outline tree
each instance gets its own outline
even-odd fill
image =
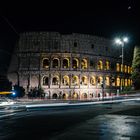
[[[40,87],[41,88],[34,87],[36,88],[31,89],[29,93],[28,92],[28,97],[36,97],[34,98],[39,97],[44,98],[45,96],[44,90]]]
[[[132,77],[134,88],[137,89],[135,90],[140,89],[140,46],[135,46],[134,51],[132,65],[133,72],[132,73]]]

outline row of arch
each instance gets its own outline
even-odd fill
[[[57,85],[72,86],[70,85],[75,86],[83,85],[85,86],[90,85],[94,86],[101,85],[103,83],[107,86],[113,85],[114,86],[131,86],[132,84],[132,80],[128,78],[113,77],[105,76],[107,77],[97,76],[99,77],[95,76],[88,77],[86,76],[82,76],[80,80],[79,76],[75,75],[74,74],[71,78],[69,75],[64,75],[62,78],[62,80],[59,79],[61,78],[57,75],[55,76],[50,79],[49,78],[48,76],[44,76],[42,79],[42,85],[44,86],[53,85]]]
[[[62,68],[68,68],[72,67],[71,68],[75,69],[79,68],[83,69],[87,69],[88,67],[88,60],[85,58],[81,60],[81,64],[78,58],[73,58],[72,61],[70,64],[70,58],[64,58],[62,62]],[[43,69],[44,68],[50,68],[48,67],[56,68],[60,68],[60,59],[58,58],[53,58],[51,62],[50,63],[50,59],[48,58],[44,58],[42,62]],[[116,64],[116,71],[119,72],[131,73],[132,72],[132,68],[130,66],[124,65],[117,63]],[[97,64],[97,70],[110,70],[110,63],[107,59],[104,63],[102,60],[99,60]],[[89,65],[93,65],[95,64],[91,64]],[[71,67],[70,65],[72,63]]]
[[[52,59],[52,63],[49,62],[51,61],[47,58],[44,58],[42,64],[43,64],[43,68],[49,68],[50,66],[50,64],[52,64],[52,68],[56,68],[60,67],[60,62],[59,58],[54,58]],[[69,68],[70,66],[70,59],[68,58],[64,58],[62,64],[62,68]],[[73,58],[72,61],[72,68],[79,68],[80,65],[79,62],[78,58]],[[83,69],[87,69],[87,64],[88,66],[87,62],[88,64],[87,58],[86,60],[85,58],[81,60],[81,68]]]
[[[116,71],[119,72],[132,73],[132,67],[125,65],[121,65],[123,64],[116,63]]]
[[[87,93],[83,93],[80,98],[78,94],[78,93],[75,92],[69,97],[68,93],[63,93],[62,96],[60,96],[56,93],[55,92],[52,96],[53,99],[59,99],[57,98],[66,99],[70,98],[73,99],[80,99],[78,98],[83,99],[87,99],[88,98],[88,94]]]
[[[92,99],[103,96],[101,92],[95,93],[90,93],[84,92],[80,94],[77,93],[79,92],[74,92],[71,94],[64,92],[66,93],[61,94],[57,93],[53,93],[51,97],[53,99],[77,99],[75,100],[80,99]],[[110,96],[108,95],[110,94],[106,92],[104,95],[106,97]]]

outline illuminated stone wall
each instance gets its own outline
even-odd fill
[[[42,87],[46,93],[46,97],[53,98],[72,98],[76,99],[93,98],[102,92],[102,83],[104,83],[104,89],[105,93],[110,93],[110,90],[115,93],[119,89],[121,85],[125,87],[131,86],[132,82],[130,78],[131,72],[131,64],[125,60],[123,68],[121,65],[121,58],[119,58],[121,52],[121,48],[113,46],[112,42],[110,40],[100,37],[82,34],[65,34],[65,35],[53,32],[28,32],[20,35],[19,41],[14,53],[17,57],[16,62],[14,55],[10,65],[8,75],[9,79],[15,84],[17,83],[25,88],[27,92],[36,87]],[[14,73],[18,79],[13,78]],[[12,65],[14,60],[17,64]]]

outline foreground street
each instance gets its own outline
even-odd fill
[[[111,139],[113,140],[128,139],[140,140],[140,101],[138,100],[133,100],[135,101],[118,102],[102,104],[95,104],[82,106],[78,106],[51,108],[43,107],[25,110],[21,110],[15,109],[17,110],[6,108],[0,108],[0,140],[17,140],[21,139],[32,140],[30,139],[39,140],[44,140],[48,139],[53,140],[78,139],[82,140],[89,139],[104,139],[102,140]]]

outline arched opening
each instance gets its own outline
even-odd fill
[[[77,85],[79,85],[79,80],[78,76],[73,76],[72,79],[72,84],[76,86]]]
[[[124,67],[121,63],[121,72],[123,72],[124,71]]]
[[[75,57],[72,61],[72,68],[74,68],[74,69],[78,68],[79,64],[78,58],[77,60]]]
[[[96,85],[96,79],[93,75],[90,79],[90,84],[94,86]]]
[[[99,76],[101,77],[98,77],[98,85],[101,85],[103,81],[103,77]]]
[[[116,65],[116,71],[119,72],[120,72],[120,64],[118,62]]]
[[[62,96],[62,99],[67,99],[68,98],[68,94],[66,93],[65,92]]]
[[[54,77],[53,77],[52,81],[52,85],[59,85],[59,78],[60,77],[56,76]]]
[[[110,77],[110,82],[111,86],[115,86],[116,82],[117,84],[117,79],[114,78],[116,77]]]
[[[131,86],[131,81],[132,80],[128,79],[128,86]]]
[[[91,69],[95,69],[96,66],[94,65],[96,65],[93,59],[91,59],[90,62],[90,67]]]
[[[124,79],[122,77],[121,82],[121,86],[124,86]]]
[[[87,93],[83,93],[82,96],[83,99],[87,99]]]
[[[46,59],[43,59],[43,68],[49,68],[50,63],[48,58],[44,58]]]
[[[70,82],[69,78],[70,77],[66,75],[64,76],[63,77],[63,82],[62,80],[63,85],[64,85],[68,86],[69,84],[69,80]]]
[[[125,81],[125,86],[128,86],[128,82],[126,78]]]
[[[44,78],[43,76],[43,85],[49,85],[49,78],[45,76]]]
[[[94,93],[90,93],[89,96],[89,98],[94,98]]]
[[[131,66],[130,68],[130,72],[132,75],[133,70]]]
[[[76,93],[74,92],[72,96],[73,99],[78,99],[78,93]]]
[[[53,60],[53,64],[52,67],[54,68],[58,68],[59,66],[59,59],[58,58],[54,58]]]
[[[55,92],[52,97],[53,99],[57,99],[58,97],[58,96]]]
[[[106,85],[109,86],[110,86],[110,79],[107,75],[106,80]]]
[[[127,73],[127,66],[125,64],[125,68],[124,72]]]
[[[128,73],[130,73],[130,66],[128,66]]]
[[[83,81],[81,81],[82,83],[80,84],[84,85],[88,85],[88,80],[87,76],[83,76],[81,80]]]
[[[69,59],[68,58],[64,58],[63,61],[63,68],[69,68]]]
[[[105,70],[109,70],[110,69],[110,65],[109,61],[106,61],[105,64]]]
[[[82,59],[81,64],[81,69],[87,69],[87,60],[86,59]]]
[[[102,70],[103,68],[103,62],[100,60],[99,59],[98,66],[98,70]]]
[[[116,86],[120,86],[120,78],[118,76],[116,79]]]

